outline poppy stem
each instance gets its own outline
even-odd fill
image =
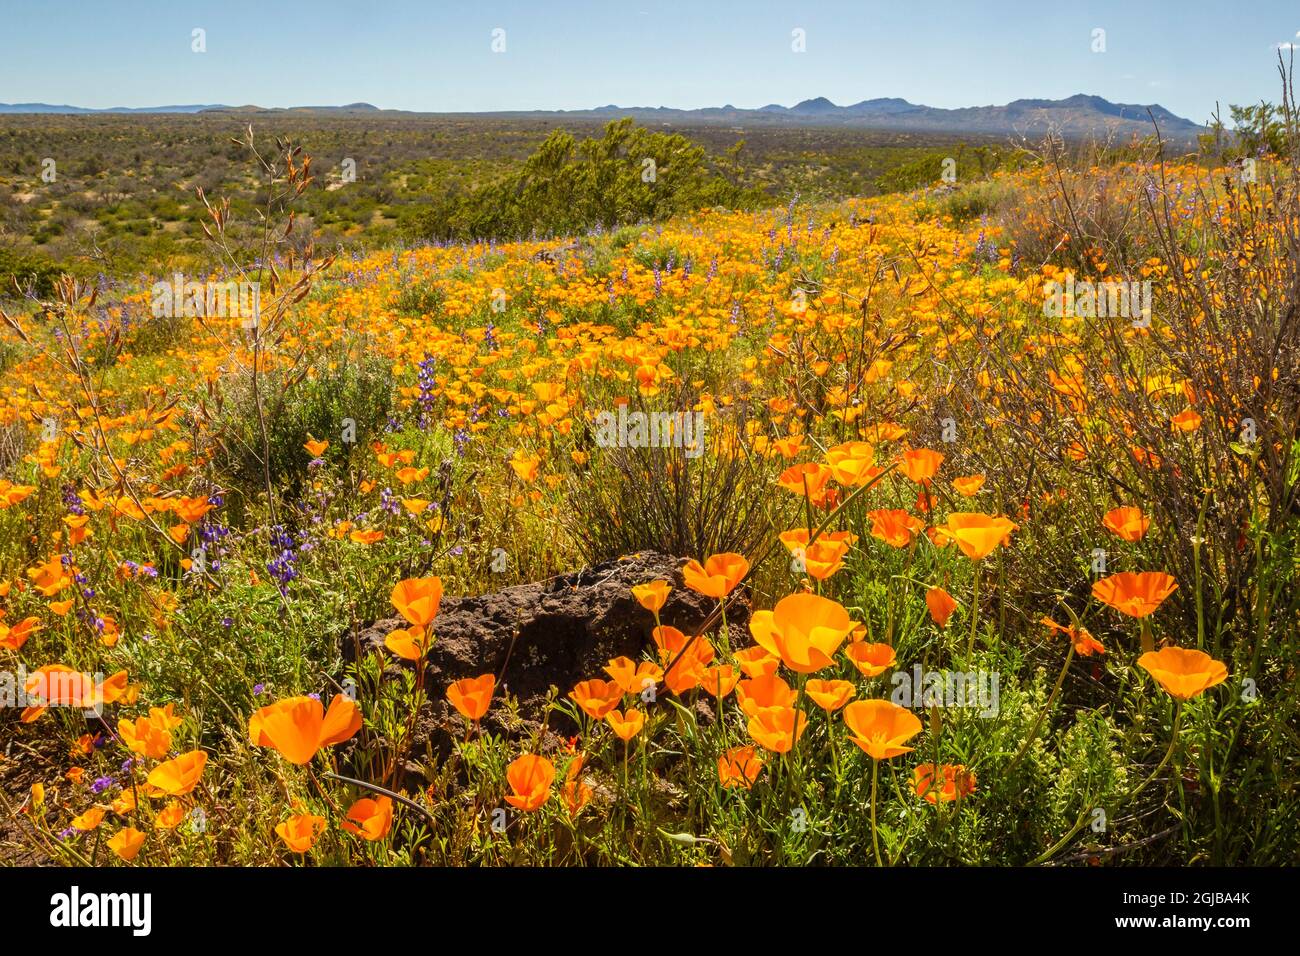
[[[1160,762],[1142,784],[1129,794],[1127,799],[1134,798],[1153,782],[1172,757],[1178,740],[1182,713],[1182,702],[1178,700],[1175,704],[1175,713],[1169,746]]]
[[[876,810],[878,786],[878,771],[879,761],[873,759],[872,786],[870,804],[870,817],[873,848],[877,867],[883,867],[879,846],[876,816]]]
[[[978,561],[975,565],[972,596],[971,617],[971,624],[968,641],[967,658],[968,665],[973,659],[980,607],[979,603],[980,595],[981,565]]]
[[[1004,779],[1009,778],[1011,773],[1017,766],[1037,737],[1041,725],[1052,708],[1061,688],[1074,654],[1074,644],[1071,638],[1065,659],[1054,686],[1042,710],[1037,717],[1021,747],[1009,765],[1002,773]]]

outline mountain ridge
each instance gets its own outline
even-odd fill
[[[912,103],[899,97],[877,97],[842,106],[823,96],[804,99],[789,107],[774,103],[755,108],[741,108],[730,105],[689,109],[670,107],[620,106],[613,104],[581,110],[518,110],[434,113],[384,109],[362,102],[336,106],[263,107],[252,105],[201,104],[101,109],[39,103],[0,104],[0,114],[39,114],[82,115],[314,113],[398,115],[608,119],[626,116],[653,122],[748,124],[827,125],[913,132],[1005,134],[1029,134],[1053,131],[1069,136],[1105,134],[1142,135],[1153,133],[1153,119],[1165,136],[1189,138],[1205,128],[1157,104],[1117,104],[1097,95],[1080,93],[1063,99],[1022,98],[1000,105],[941,108]]]

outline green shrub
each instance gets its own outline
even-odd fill
[[[49,297],[53,292],[55,282],[64,270],[56,262],[42,255],[22,253],[13,249],[0,248],[0,299],[15,295],[14,282],[26,290],[30,285],[32,293],[41,297]]]
[[[310,438],[331,441],[327,456],[343,456],[377,436],[387,421],[392,401],[392,376],[390,364],[375,354],[345,355],[339,358],[325,354],[308,368],[282,372],[263,379],[258,386],[263,410],[259,413],[250,375],[245,374],[227,391],[219,419],[215,464],[245,495],[254,496],[264,491],[268,476],[272,486],[293,497],[298,494],[312,457],[302,445]],[[355,446],[340,440],[348,420],[355,426]]]
[[[595,228],[610,229],[641,222],[658,221],[703,207],[749,205],[757,195],[735,185],[714,168],[705,150],[682,135],[648,131],[625,119],[607,124],[603,137],[578,140],[563,130],[554,131],[518,171],[496,181],[443,197],[408,222],[407,230],[417,238],[445,240],[521,239],[533,236],[577,235]]]

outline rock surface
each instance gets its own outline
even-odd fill
[[[645,648],[652,645],[653,616],[639,605],[630,588],[660,578],[674,585],[660,614],[662,622],[691,635],[716,607],[716,602],[685,587],[679,570],[680,560],[655,552],[641,552],[542,582],[522,584],[474,597],[444,596],[433,628],[436,639],[426,659],[427,717],[422,715],[414,756],[418,756],[425,739],[443,752],[452,736],[463,734],[464,723],[445,699],[445,688],[456,680],[492,672],[498,677],[498,695],[503,690],[521,701],[520,713],[528,723],[540,716],[540,706],[552,685],[563,695],[581,680],[605,676],[602,667],[617,655],[640,659]],[[357,635],[362,654],[381,653],[388,668],[413,667],[384,648],[386,634],[407,625],[400,617],[378,621]],[[736,593],[727,609],[731,627],[744,629],[750,615],[747,594]],[[496,704],[483,723],[496,732],[517,732],[525,727],[507,725],[505,710]],[[355,657],[355,649],[347,638],[345,652]],[[553,717],[549,726],[561,729]]]

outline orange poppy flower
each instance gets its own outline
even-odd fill
[[[972,497],[978,493],[985,482],[985,478],[982,474],[955,478],[951,481],[955,490],[964,497]]]
[[[736,685],[737,698],[743,712],[752,716],[762,709],[777,707],[789,707],[794,704],[797,694],[779,675],[773,673],[761,677],[742,680]]]
[[[717,764],[720,785],[725,789],[738,788],[750,789],[763,768],[763,761],[757,756],[754,746],[738,746],[730,749],[718,758]]]
[[[945,764],[940,767],[942,782],[936,782],[935,766],[930,763],[917,765],[913,773],[913,787],[917,795],[932,804],[951,802],[969,795],[976,790],[976,777],[974,772],[969,770],[963,765],[953,765]]]
[[[793,554],[799,554],[807,551],[810,534],[808,528],[796,528],[781,533],[778,537],[782,544]],[[836,547],[845,553],[858,542],[858,536],[848,531],[837,531],[835,532],[824,532],[817,536],[814,545],[824,542],[834,543]]]
[[[160,764],[149,773],[146,783],[171,796],[183,796],[190,793],[197,784],[205,768],[207,756],[203,750],[194,750]]]
[[[749,563],[742,555],[734,553],[723,553],[710,556],[703,565],[692,559],[681,569],[686,586],[706,596],[720,599],[726,597],[736,587],[749,571]]]
[[[766,707],[758,710],[750,716],[747,726],[749,734],[760,747],[775,753],[785,753],[790,751],[806,728],[807,719],[805,714],[790,707]]]
[[[167,728],[151,718],[140,717],[133,721],[123,719],[119,720],[118,729],[121,740],[131,751],[153,759],[161,759],[171,747],[171,734]]]
[[[145,840],[145,833],[128,826],[120,831],[108,841],[109,848],[121,859],[128,862],[134,860],[138,854]]]
[[[507,769],[507,782],[513,792],[505,796],[506,801],[520,810],[527,812],[535,811],[545,803],[555,776],[555,769],[550,760],[539,755],[525,754],[515,759]]]
[[[776,439],[771,442],[772,447],[787,460],[797,457],[804,448],[804,438],[800,435],[792,435],[780,439]]]
[[[811,679],[806,682],[804,689],[809,698],[820,707],[828,712],[832,712],[844,706],[856,695],[856,689],[851,682],[842,680],[833,680]]]
[[[417,468],[409,466],[401,468],[394,474],[403,485],[410,485],[424,480],[429,475],[429,468],[425,467]]]
[[[36,490],[36,486],[13,485],[9,480],[0,480],[0,510],[13,506],[23,501]]]
[[[609,712],[605,718],[616,735],[625,742],[629,741],[641,731],[645,722],[645,714],[634,708],[628,708],[624,713],[616,709]]]
[[[765,648],[758,644],[734,653],[733,658],[743,674],[750,678],[757,678],[774,674],[780,665],[780,658],[772,654]]]
[[[37,617],[29,616],[11,627],[7,626],[0,622],[0,648],[16,651],[21,649],[30,636],[42,627]]]
[[[847,545],[840,542],[826,541],[819,537],[805,552],[803,556],[805,569],[810,577],[819,581],[826,580],[844,567],[843,558],[847,552]]]
[[[154,817],[155,828],[167,830],[173,829],[181,823],[185,817],[185,809],[179,800],[172,800]]]
[[[639,694],[660,682],[663,677],[663,671],[659,666],[650,661],[635,662],[624,656],[611,660],[604,669],[626,694]]]
[[[792,466],[783,471],[777,480],[779,486],[801,498],[805,497],[805,491],[816,505],[824,493],[826,483],[831,477],[831,469],[816,463],[805,463]]]
[[[734,689],[741,677],[741,673],[735,665],[717,665],[706,669],[700,684],[705,691],[716,698],[725,698]]]
[[[826,455],[826,464],[832,478],[843,485],[854,487],[864,485],[882,473],[883,469],[874,465],[874,447],[867,442],[855,441],[840,444],[828,449]]]
[[[964,554],[972,560],[980,560],[992,553],[999,545],[1009,545],[1010,533],[1018,527],[1006,517],[990,516],[980,513],[953,512],[949,514],[947,522],[942,530],[955,541]]]
[[[687,636],[677,628],[666,625],[655,626],[651,633],[659,653],[661,660],[669,660],[683,650],[688,640]]]
[[[25,691],[29,699],[44,705],[58,705],[91,709],[105,703],[114,703],[127,693],[127,671],[119,671],[110,677],[97,682],[94,676],[73,669],[61,664],[45,665],[30,673],[25,681]]]
[[[110,809],[115,813],[121,816],[126,816],[132,813],[137,807],[137,799],[135,790],[124,790],[110,803]]]
[[[394,586],[390,596],[391,602],[401,615],[411,624],[417,627],[425,628],[430,625],[438,613],[443,593],[442,583],[439,577],[405,579]]]
[[[592,679],[578,683],[568,695],[582,710],[594,719],[601,720],[619,704],[624,692],[617,682],[597,679]]]
[[[77,516],[71,515],[63,517],[63,522],[69,527],[68,538],[69,546],[75,548],[94,533],[87,526],[89,522],[89,515],[84,514]],[[179,544],[184,541],[184,535],[178,540]]]
[[[688,649],[677,659],[675,665],[665,659],[665,667],[672,667],[664,672],[663,680],[670,692],[679,696],[698,687],[704,679],[706,670],[715,657],[714,649],[707,639],[701,637],[693,642]]]
[[[344,830],[371,842],[383,839],[390,830],[393,819],[393,800],[386,796],[379,796],[375,798],[363,798],[356,801],[348,810],[346,818],[341,824]]]
[[[671,586],[667,580],[656,580],[645,584],[634,586],[631,590],[633,595],[644,609],[653,613],[658,613],[665,605]]]
[[[942,453],[928,449],[908,449],[899,456],[900,468],[910,480],[919,484],[924,484],[933,478],[945,457]]]
[[[317,837],[326,828],[326,820],[322,817],[310,814],[300,814],[291,817],[275,826],[275,832],[292,852],[302,854],[310,851]]]
[[[377,530],[354,530],[349,535],[349,539],[354,543],[365,545],[371,545],[385,538],[385,533]]]
[[[868,512],[867,516],[872,522],[872,535],[877,538],[896,548],[906,547],[911,541],[914,534],[924,528],[924,522],[902,509],[878,509]]]
[[[1189,700],[1227,679],[1228,672],[1225,664],[1198,650],[1168,646],[1159,651],[1143,653],[1136,662],[1153,677],[1170,695],[1180,700]]]
[[[903,746],[911,738],[922,731],[921,722],[911,711],[885,700],[864,700],[851,703],[843,710],[843,720],[852,733],[851,741],[876,760],[887,759],[909,752],[914,748]]]
[[[105,807],[94,806],[88,809],[71,820],[71,826],[80,831],[87,832],[96,829],[102,821],[107,811]]]
[[[303,446],[313,458],[317,458],[321,457],[331,444],[327,441],[309,440]]]
[[[1073,644],[1075,653],[1082,657],[1092,656],[1094,653],[1105,654],[1106,650],[1102,644],[1098,641],[1085,629],[1077,629],[1073,626],[1062,626],[1048,617],[1044,617],[1040,622],[1053,630],[1066,634]]]
[[[1108,512],[1103,518],[1103,526],[1124,541],[1135,542],[1141,539],[1149,528],[1150,520],[1144,516],[1140,508],[1129,506],[1116,508]]]
[[[396,629],[385,635],[384,646],[398,656],[406,660],[415,661],[422,659],[432,645],[435,637],[432,632],[422,627],[412,626],[413,627]]]
[[[946,627],[947,622],[958,605],[954,598],[944,589],[936,586],[927,590],[925,598],[929,613],[935,624],[941,628]]]
[[[515,473],[523,482],[530,483],[535,480],[539,472],[541,460],[539,456],[526,454],[521,451],[516,453],[508,462]]]
[[[562,797],[566,807],[571,815],[576,815],[592,798],[594,791],[592,786],[580,779],[580,774],[585,762],[584,756],[579,754],[570,764],[566,772],[566,780],[562,790]]]
[[[1191,432],[1197,430],[1200,426],[1202,422],[1202,416],[1198,414],[1195,410],[1189,407],[1171,418],[1170,423],[1172,429],[1187,432]]]
[[[1120,572],[1092,583],[1092,594],[1099,601],[1127,615],[1137,618],[1143,618],[1153,613],[1178,586],[1173,577],[1163,572]]]
[[[878,643],[856,642],[846,647],[844,653],[864,677],[876,677],[895,665],[896,659],[895,649],[888,644]]]
[[[184,522],[191,525],[197,523],[210,511],[215,507],[206,497],[183,497],[174,502],[172,509],[177,516]]]
[[[27,570],[27,575],[43,596],[52,597],[70,585],[72,581],[71,577],[67,574],[60,555],[54,554],[44,563]]]
[[[772,611],[756,611],[750,620],[750,630],[756,642],[770,653],[781,658],[782,664],[799,673],[812,673],[829,665],[835,652],[853,630],[855,626],[845,609],[836,602],[816,595],[801,593],[783,598]]]
[[[472,722],[478,722],[489,710],[495,687],[495,676],[491,672],[475,678],[466,678],[456,681],[448,687],[446,694],[448,699],[460,714]]]
[[[326,711],[320,700],[307,696],[287,698],[260,709],[249,718],[249,739],[255,745],[275,749],[293,764],[302,765],[309,763],[319,749],[349,740],[362,726],[362,714],[354,701],[341,694],[335,696]]]

